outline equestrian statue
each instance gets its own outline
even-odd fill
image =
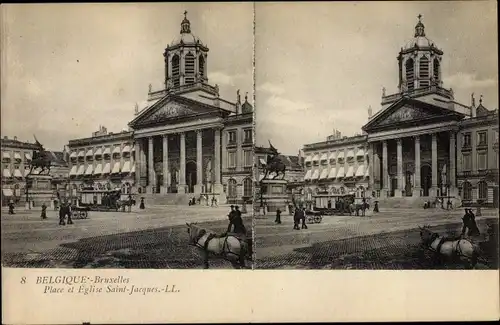
[[[36,148],[33,150],[31,163],[29,165],[29,171],[25,178],[26,182],[25,191],[26,198],[26,202],[29,202],[29,190],[30,186],[29,185],[30,181],[29,176],[34,175],[50,175],[51,165],[50,153],[44,149],[44,147],[37,139],[34,134],[35,144]]]
[[[279,156],[280,155],[277,149],[272,145],[269,140],[270,150],[270,154],[267,155],[266,162],[265,166],[263,166],[265,173],[263,179],[275,179],[281,175],[280,179],[284,179],[285,176],[286,166],[282,161]],[[267,178],[274,173],[275,175],[271,178]]]

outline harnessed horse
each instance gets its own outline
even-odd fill
[[[189,237],[189,245],[194,246],[201,255],[203,259],[205,269],[209,269],[209,256],[212,256],[216,258],[221,258],[229,261],[235,269],[245,268],[245,257],[249,250],[248,244],[244,240],[240,240],[237,236],[231,234],[223,236],[219,236],[213,231],[199,227],[194,223],[186,223]]]
[[[128,207],[128,212],[131,212],[131,207],[136,204],[136,201],[133,199],[122,200],[118,199],[116,202],[117,208],[117,210],[122,209],[122,211],[125,211],[125,207]]]
[[[478,248],[474,243],[467,239],[459,238],[447,238],[431,231],[429,226],[419,227],[422,246],[427,249],[436,254],[435,256],[439,258],[443,258],[453,261],[468,261],[470,268],[474,268],[478,262],[479,252]]]

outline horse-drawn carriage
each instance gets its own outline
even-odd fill
[[[129,207],[128,211],[130,212],[131,206],[135,204],[135,200],[133,199],[131,194],[122,194],[120,189],[106,190],[84,189],[79,192],[80,199],[79,200],[79,208],[81,208],[93,211],[121,211],[125,212],[125,207],[128,206]]]
[[[315,223],[320,223],[322,222],[323,214],[321,211],[307,210],[305,211],[306,217],[306,222],[310,224]]]
[[[90,208],[88,207],[80,207],[72,206],[71,209],[71,214],[73,219],[87,219],[88,217],[88,213],[90,210]]]

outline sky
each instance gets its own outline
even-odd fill
[[[496,1],[436,2],[412,2],[400,2],[256,3],[255,16],[256,31],[255,35],[256,145],[268,146],[268,140],[282,153],[296,156],[304,144],[322,141],[336,129],[347,137],[361,132],[361,127],[368,121],[368,106],[372,107],[374,113],[380,110],[382,87],[386,88],[387,94],[397,93],[398,69],[397,56],[402,46],[413,37],[418,14],[422,15],[426,35],[444,52],[442,66],[444,87],[453,89],[457,101],[470,106],[471,93],[475,93],[476,103],[483,94],[483,105],[491,109],[498,109],[497,14]]]
[[[209,48],[207,64],[209,83],[213,85],[218,84],[222,98],[235,102],[237,89],[241,89],[242,96],[253,91],[253,3],[150,3],[140,4],[117,4],[38,4],[2,5],[0,11],[2,15],[1,108],[1,135],[20,140],[33,142],[33,133],[48,149],[59,150],[71,139],[88,137],[102,125],[112,132],[121,132],[133,118],[135,103],[144,106],[150,83],[154,91],[162,88],[164,77],[163,53],[166,46],[179,35],[183,12],[187,10],[193,34],[199,37]]]

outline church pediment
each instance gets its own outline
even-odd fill
[[[143,113],[138,115],[130,124],[133,127],[162,124],[167,124],[171,122],[197,117],[201,115],[213,114],[215,116],[219,115],[220,113],[218,109],[192,100],[176,96],[168,97],[167,97],[159,101],[146,109]]]
[[[464,117],[460,113],[434,106],[426,103],[411,99],[406,98],[395,103],[376,116],[363,127],[364,130],[368,132],[371,130],[397,128],[431,122],[435,120],[445,121],[452,120],[458,120]]]

